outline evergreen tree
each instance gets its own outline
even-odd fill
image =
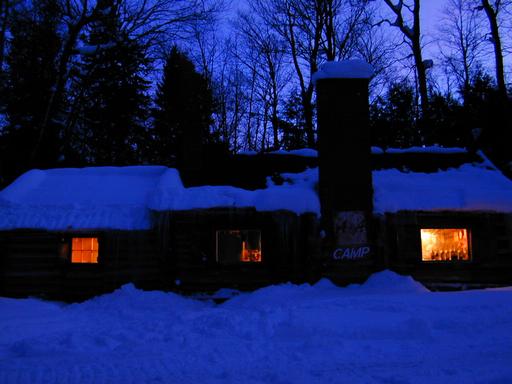
[[[210,127],[212,123],[213,101],[212,94],[206,79],[196,71],[192,62],[175,45],[167,56],[163,72],[163,77],[158,86],[155,104],[153,136],[154,140],[154,162],[171,166],[177,166],[181,168],[200,168],[206,146],[214,141],[210,133]]]
[[[282,135],[281,141],[283,148],[289,150],[303,148],[307,146],[306,138],[304,134],[305,130],[305,123],[303,116],[301,102],[299,93],[294,90],[286,101],[284,108],[284,119],[281,119],[279,124]]]
[[[425,130],[425,134],[424,143],[428,145],[436,144],[447,147],[467,147],[472,145],[471,129],[467,125],[462,122],[463,114],[463,107],[450,95],[446,96],[435,92],[429,99],[429,112],[430,124]]]
[[[0,134],[0,152],[2,168],[1,172],[7,180],[14,178],[20,173],[30,168],[56,166],[60,155],[60,135],[62,127],[57,116],[51,116],[49,128],[43,131],[41,126],[46,114],[46,103],[55,84],[57,56],[61,42],[58,32],[60,17],[60,9],[57,0],[41,0],[24,7],[18,7],[13,14],[10,24],[10,48],[6,58],[5,81],[2,98],[6,124]]]
[[[92,24],[83,46],[79,50],[83,57],[75,89],[79,102],[78,121],[75,127],[72,142],[72,148],[86,163],[99,165],[108,164],[123,165],[143,162],[147,156],[147,130],[145,124],[148,118],[149,100],[147,95],[148,83],[145,77],[149,63],[143,47],[140,42],[133,39],[123,30],[119,15],[118,2],[111,0],[102,0],[98,2],[100,18]]]
[[[476,74],[469,87],[464,93],[464,103],[461,121],[476,133],[479,147],[486,150],[488,155],[499,165],[506,164],[512,160],[512,155],[510,155],[509,140],[512,129],[512,100],[504,100],[499,90],[496,88],[492,77],[485,73],[481,72]],[[509,168],[505,165],[503,169]]]
[[[372,144],[384,147],[407,147],[419,144],[419,135],[417,131],[416,120],[414,90],[410,85],[405,82],[391,84],[385,98],[379,97],[372,105],[370,111],[370,121],[372,133]]]

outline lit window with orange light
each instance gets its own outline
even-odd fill
[[[258,230],[221,230],[216,232],[217,252],[217,262],[224,264],[257,263],[262,262],[261,241],[261,232]]]
[[[93,238],[77,237],[72,239],[71,259],[72,263],[98,263],[98,257],[99,249],[98,238]]]
[[[450,229],[421,229],[422,261],[430,262],[455,261],[470,261],[469,230],[462,228],[452,228]]]

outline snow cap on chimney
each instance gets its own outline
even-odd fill
[[[327,62],[321,65],[319,70],[314,74],[312,80],[315,85],[318,80],[325,79],[369,79],[374,73],[373,67],[365,61],[354,59],[355,60],[333,61]]]

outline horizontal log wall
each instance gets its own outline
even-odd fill
[[[30,232],[12,232],[0,234],[1,251],[0,286],[3,295],[19,297],[31,295],[53,296],[61,290],[62,266],[58,257],[58,236],[50,233]]]
[[[169,246],[167,265],[169,288],[180,289],[184,291],[213,290],[223,287],[247,289],[284,281],[306,281],[311,270],[310,265],[315,246],[314,239],[318,238],[315,215],[299,215],[285,211],[271,212],[257,212],[252,209],[211,209],[163,213],[158,220],[166,232],[160,236],[170,238],[166,242]],[[222,265],[216,261],[216,231],[225,229],[261,230],[262,263],[234,265]]]
[[[285,281],[314,282],[324,275],[339,284],[361,281],[378,268],[390,268],[400,273],[410,274],[419,280],[431,285],[442,283],[498,285],[512,283],[512,215],[487,213],[423,212],[404,212],[376,217],[372,258],[363,262],[337,262],[321,259],[321,239],[316,215],[298,215],[288,212],[257,212],[252,209],[209,209],[155,214],[157,231],[107,231],[83,233],[78,235],[99,237],[100,244],[99,263],[95,265],[72,264],[60,254],[61,246],[74,235],[70,232],[21,231],[0,232],[0,295],[18,297],[35,296],[73,300],[81,300],[97,294],[111,291],[124,284],[131,282],[144,289],[169,289],[185,291],[211,291],[223,287],[247,289]],[[421,262],[420,228],[462,227],[470,229],[472,244],[472,260],[468,262]],[[263,263],[238,265],[220,265],[216,259],[216,231],[223,229],[257,229],[261,231]]]
[[[142,288],[152,289],[161,287],[161,274],[162,254],[156,233],[151,231],[112,231],[71,233],[69,232],[19,231],[0,232],[0,294],[5,296],[20,297],[34,296],[70,300],[82,300],[98,294],[111,291],[126,283],[131,282]],[[70,241],[72,236],[90,236],[99,238],[99,264],[72,264],[67,255],[62,255],[62,245]]]

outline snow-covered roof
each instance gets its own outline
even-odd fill
[[[417,146],[406,148],[388,148],[384,149],[379,147],[372,147],[372,154],[413,154],[417,153],[426,154],[447,154],[445,155],[454,154],[465,154],[469,152],[466,148],[454,147],[444,147],[437,145],[433,145],[431,146]]]
[[[404,210],[443,210],[512,212],[512,181],[507,178],[499,171],[481,164],[465,164],[460,167],[432,173],[410,172],[403,172],[396,169],[389,169],[373,171],[374,201],[374,212],[378,213],[393,212]]]
[[[312,157],[317,157],[318,155],[317,150],[309,148],[300,148],[302,149],[286,150],[281,150],[283,149],[267,152],[261,153],[254,151],[242,151],[238,153],[240,155],[253,156],[262,154],[267,155],[280,155],[289,156]]]
[[[231,186],[214,186],[184,187],[177,169],[160,166],[132,166],[128,167],[96,167],[72,169],[33,170],[24,174],[0,193],[0,229],[39,228],[52,230],[108,228],[117,229],[147,229],[151,227],[151,211],[202,209],[221,207],[254,208],[259,211],[287,210],[299,214],[309,212],[320,214],[320,204],[317,192],[318,168],[308,169],[301,173],[281,174],[284,184],[276,185],[269,178],[266,188],[252,191]],[[395,169],[373,170],[374,208],[375,213],[394,212],[405,210],[436,210],[512,212],[512,181],[507,178],[480,154],[481,162],[464,164],[456,167],[429,173],[411,172]],[[450,153],[459,153],[462,149],[455,149]]]
[[[284,185],[276,185],[269,181],[267,188],[253,191],[229,186],[208,186],[185,188],[176,169],[159,166],[131,166],[129,167],[99,167],[41,170],[33,170],[24,174],[0,193],[0,229],[37,228],[53,230],[110,228],[115,229],[147,229],[151,227],[150,211],[181,210],[220,207],[253,207],[260,211],[288,210],[298,214],[308,212],[319,213],[320,209],[319,201],[315,190],[316,170],[311,170],[298,174],[284,174]]]
[[[383,148],[375,146],[371,147],[371,152],[373,155],[386,154],[431,154],[442,155],[463,154],[467,154],[468,152],[467,148],[455,147],[444,147],[437,145],[430,146],[417,146],[405,148]],[[318,151],[310,148],[300,148],[302,149],[286,150],[279,150],[262,153],[265,155],[282,155],[308,157],[318,157]],[[245,155],[249,156],[263,154],[255,151],[240,151],[238,155]]]
[[[24,174],[0,193],[0,228],[43,228],[48,229],[93,228],[145,229],[150,227],[150,217],[147,204],[152,193],[162,178],[166,178],[169,171],[166,167],[150,166],[148,167],[105,167],[74,169],[31,170]]]

